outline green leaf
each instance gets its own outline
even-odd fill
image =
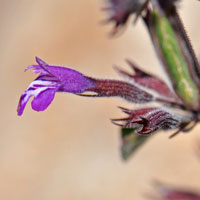
[[[143,135],[139,135],[135,133],[137,129],[138,128],[132,129],[134,128],[122,128],[121,131],[122,142],[121,151],[121,155],[123,159],[124,160],[128,160],[130,156],[134,154],[149,138],[151,138],[152,135],[145,136]]]
[[[186,45],[180,45],[184,44],[184,38],[181,38],[178,30],[174,30],[173,24],[169,21],[169,16],[165,15],[160,9],[152,11],[148,15],[146,21],[149,31],[151,35],[154,46],[159,57],[164,65],[169,76],[172,81],[174,89],[177,94],[188,107],[197,110],[199,107],[199,91],[198,87],[195,82],[195,81],[190,72],[194,67],[190,66],[191,62],[190,63],[188,56],[184,54],[191,51]]]

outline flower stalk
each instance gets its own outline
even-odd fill
[[[27,69],[31,69],[36,73],[40,74],[28,87],[21,96],[19,102],[17,111],[18,115],[22,115],[25,107],[31,96],[35,96],[31,104],[33,109],[37,111],[43,111],[50,105],[54,98],[56,93],[62,92],[71,93],[81,96],[90,97],[120,97],[134,104],[142,104],[145,106],[136,110],[132,108],[121,108],[124,113],[129,116],[125,118],[111,120],[113,123],[121,127],[122,141],[122,156],[125,160],[138,148],[147,141],[147,137],[141,138],[140,135],[146,136],[161,130],[175,130],[175,135],[180,132],[189,132],[199,120],[200,112],[200,67],[189,39],[186,33],[177,11],[176,5],[179,0],[108,0],[109,6],[106,10],[110,11],[111,15],[107,21],[114,23],[113,34],[118,33],[120,29],[125,27],[131,15],[135,15],[135,20],[141,18],[145,23],[156,51],[157,55],[166,71],[171,82],[171,88],[165,82],[154,75],[143,71],[133,62],[127,61],[132,70],[132,74],[118,67],[114,67],[117,71],[125,80],[120,80],[98,79],[87,76],[71,68],[51,65],[36,57],[37,64],[29,66]],[[146,103],[156,103],[156,106],[147,106]],[[128,129],[131,130],[128,135],[124,134]]]

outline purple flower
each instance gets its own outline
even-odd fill
[[[31,65],[25,70],[32,69],[35,73],[39,73],[39,75],[28,87],[21,96],[17,109],[18,115],[22,115],[25,107],[30,97],[34,96],[32,103],[32,108],[37,111],[42,111],[46,109],[51,103],[54,98],[56,92],[67,92],[77,94],[84,96],[99,97],[109,97],[118,96],[132,102],[137,103],[144,103],[154,101],[155,99],[151,94],[139,88],[133,84],[124,81],[112,80],[104,80],[96,79],[85,76],[79,72],[72,69],[58,66],[49,65],[40,59],[36,58],[37,65]],[[96,93],[94,95],[90,94],[82,94],[87,91]]]
[[[86,77],[82,74],[72,69],[57,66],[49,65],[40,59],[36,57],[36,61],[39,65],[33,65],[29,66],[26,70],[31,69],[36,73],[40,73],[38,77],[31,83],[21,96],[17,109],[18,115],[22,115],[25,107],[30,97],[34,96],[32,103],[32,108],[37,111],[42,111],[46,109],[51,103],[54,98],[56,92],[64,92],[75,93],[75,94],[84,92],[86,89],[95,87],[95,82]]]
[[[133,75],[121,69],[117,68],[117,71],[122,75],[131,80],[127,81],[102,79],[97,79],[86,76],[79,72],[69,68],[58,66],[49,65],[40,59],[36,58],[37,65],[31,65],[26,69],[32,69],[35,73],[39,73],[39,75],[28,87],[21,96],[17,109],[18,115],[22,115],[25,107],[30,97],[35,96],[31,103],[33,109],[37,111],[43,111],[49,106],[54,98],[56,92],[66,92],[76,94],[80,96],[97,97],[120,97],[130,102],[142,104],[150,102],[157,102],[166,104],[170,106],[175,106],[182,109],[182,103],[178,98],[168,87],[163,81],[154,76],[141,71],[137,66],[129,61],[130,66],[135,72]],[[113,120],[114,123],[123,127],[124,128],[134,128],[136,133],[146,135],[161,129],[166,130],[179,128],[179,131],[185,129],[190,122],[194,120],[192,115],[189,113],[182,115],[165,108],[149,107],[151,108],[144,108],[136,110],[122,108],[122,111],[129,115],[127,118]],[[117,124],[118,121],[124,122],[121,124]],[[150,92],[146,91],[146,89],[154,91]]]

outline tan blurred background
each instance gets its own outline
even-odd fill
[[[192,133],[178,136],[172,140],[167,139],[169,134],[165,133],[158,134],[131,159],[125,163],[121,160],[119,151],[120,143],[118,127],[111,124],[109,119],[123,116],[117,107],[118,105],[131,108],[131,105],[119,99],[88,99],[69,94],[57,94],[51,106],[44,112],[38,113],[32,110],[29,102],[22,117],[15,115],[19,96],[36,76],[30,70],[24,74],[23,70],[29,65],[35,63],[34,57],[38,56],[51,64],[71,66],[84,73],[95,77],[109,77],[118,78],[112,67],[113,63],[127,67],[123,58],[129,58],[137,62],[147,70],[153,72],[159,76],[164,78],[145,29],[141,21],[134,27],[130,25],[123,35],[109,40],[108,36],[111,26],[103,26],[99,23],[108,16],[99,9],[103,6],[103,0],[0,0],[0,88],[1,92],[0,117],[1,128],[0,137],[0,199],[11,200],[111,200],[144,200],[143,192],[152,191],[151,183],[154,178],[165,182],[177,185],[200,189],[200,163],[195,155],[195,144],[200,138],[200,126],[196,127]],[[185,0],[181,5],[181,14],[198,55],[200,51],[200,30],[199,26],[200,12],[200,3],[194,0]]]

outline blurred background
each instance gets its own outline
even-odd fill
[[[104,0],[1,0],[0,15],[0,86],[1,90],[0,119],[1,126],[0,137],[0,199],[13,200],[53,200],[57,199],[62,200],[143,200],[145,192],[153,192],[151,183],[154,179],[180,186],[200,189],[200,163],[195,154],[195,146],[200,139],[198,126],[188,134],[179,135],[171,140],[167,139],[170,133],[161,133],[154,137],[127,162],[123,162],[120,156],[120,139],[119,128],[110,123],[110,118],[118,118],[124,116],[116,106],[132,107],[134,106],[120,99],[96,99],[84,98],[64,93],[57,94],[51,106],[45,111],[40,113],[33,111],[28,103],[23,116],[17,117],[16,110],[19,98],[21,94],[36,76],[30,71],[24,73],[24,69],[35,62],[34,57],[38,56],[51,64],[70,66],[90,76],[102,78],[118,78],[117,73],[112,69],[113,64],[128,68],[123,59],[128,58],[135,61],[145,69],[166,80],[166,78],[156,57],[148,35],[140,19],[135,27],[130,24],[125,32],[119,37],[109,38],[107,34],[111,31],[112,25],[103,26],[100,22],[109,16],[100,9],[105,6]],[[198,56],[200,51],[200,30],[199,26],[200,12],[200,3],[195,0],[185,1],[180,4],[180,12]]]

